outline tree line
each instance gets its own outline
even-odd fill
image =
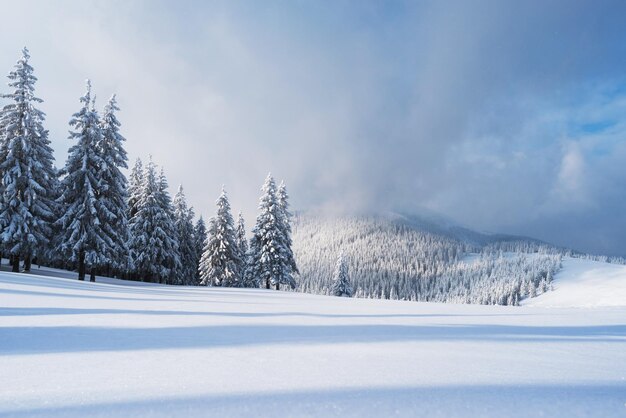
[[[11,93],[1,95],[7,102],[0,111],[0,244],[3,255],[9,257],[13,271],[30,271],[32,262],[78,271],[78,280],[84,280],[88,272],[92,282],[101,273],[126,279],[156,282],[168,284],[280,288],[281,284],[295,289],[298,271],[292,250],[289,199],[284,182],[277,186],[270,174],[263,184],[258,217],[249,243],[241,213],[235,226],[225,189],[218,198],[216,214],[206,224],[201,216],[194,225],[195,212],[187,204],[182,185],[171,200],[166,175],[150,158],[145,164],[138,158],[127,179],[122,170],[129,167],[117,113],[119,109],[115,95],[107,102],[101,114],[96,108],[91,83],[87,81],[85,94],[79,99],[80,108],[70,119],[70,139],[74,141],[63,168],[56,169],[48,131],[44,128],[45,114],[37,107],[43,101],[35,95],[36,79],[28,50],[24,48],[21,56],[8,76]]]

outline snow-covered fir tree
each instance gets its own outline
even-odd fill
[[[168,198],[163,189],[165,180],[157,174],[154,162],[150,159],[144,168],[142,187],[137,204],[137,212],[129,221],[130,237],[129,246],[133,269],[142,281],[166,283],[170,280],[172,272],[178,267],[178,244],[175,238],[175,230]]]
[[[287,282],[293,281],[293,275],[298,274],[298,270],[292,248],[292,237],[291,239],[292,230],[291,226],[292,214],[289,209],[289,198],[284,181],[281,181],[277,193],[278,206],[280,210],[280,214],[279,219],[281,223],[281,229],[283,237],[283,245],[285,252],[284,257],[286,262],[289,266],[291,270],[287,273],[292,277]]]
[[[242,277],[242,287],[251,288],[256,288],[263,284],[259,277],[261,264],[259,261],[260,247],[256,236],[253,230],[253,236],[249,239],[248,253],[246,254],[244,259],[245,265]]]
[[[178,239],[180,259],[180,268],[175,272],[176,284],[191,285],[196,283],[196,273],[198,269],[197,261],[196,244],[194,234],[193,218],[194,216],[193,209],[187,206],[187,204],[182,185],[180,185],[173,201],[174,209],[174,222]]]
[[[345,258],[343,252],[339,256],[336,263],[333,277],[333,281],[331,287],[331,294],[335,296],[340,296],[351,297],[353,293],[353,290],[350,284],[349,279],[348,266]]]
[[[126,268],[129,262],[128,257],[128,230],[127,181],[120,169],[127,168],[127,154],[123,146],[124,138],[119,131],[121,125],[115,114],[119,110],[114,94],[105,107],[101,123],[102,136],[100,141],[97,145],[103,163],[100,167],[100,174],[101,180],[98,192],[98,197],[105,209],[107,225],[112,229],[113,245],[107,249],[107,256],[110,261],[107,264],[107,269],[111,267],[118,269]]]
[[[196,260],[194,264],[197,268],[195,274],[195,280],[194,284],[200,284],[199,273],[199,268],[200,258],[202,255],[205,243],[207,236],[207,232],[206,225],[202,216],[200,216],[196,223],[194,227],[194,238],[195,246]]]
[[[130,219],[136,214],[138,202],[140,198],[142,190],[143,184],[143,175],[144,171],[142,162],[140,158],[137,158],[131,170],[128,182],[128,192],[127,190],[128,201],[127,205],[128,209],[128,214],[127,218]]]
[[[243,216],[240,211],[238,214],[236,229],[236,238],[239,260],[240,258],[239,269],[240,275],[242,282],[245,275],[246,263],[247,265],[246,259],[248,255],[248,241],[246,237],[245,222]]]
[[[280,203],[273,177],[269,173],[262,187],[262,194],[259,205],[259,211],[250,244],[250,255],[246,281],[257,280],[268,289],[273,285],[279,290],[281,284],[289,285],[292,289],[297,285],[293,276],[295,272],[289,256],[290,252],[286,238],[285,226],[288,222],[284,217],[283,208]]]
[[[212,263],[219,258],[213,254],[215,249],[216,251],[217,247],[215,243],[216,230],[215,223],[215,218],[211,217],[208,221],[205,240],[203,246],[198,268],[199,284],[203,286],[213,286],[214,284],[213,273],[214,275]]]
[[[223,189],[217,201],[217,212],[215,217],[210,220],[207,237],[199,267],[200,278],[203,285],[210,285],[230,287],[240,286],[241,279],[239,268],[241,261],[239,255],[239,250],[235,232],[233,219],[230,210],[230,205],[225,190]]]
[[[60,250],[62,247],[62,225],[58,222],[51,223],[51,238],[43,253],[36,258],[39,263],[43,262],[47,265],[58,268],[69,268],[68,263]],[[55,166],[53,167],[54,175],[51,188],[52,192],[50,197],[51,199],[51,205],[53,212],[53,219],[58,220],[65,214],[65,206],[61,201],[62,186],[61,185],[61,171]]]
[[[169,280],[168,283],[178,283],[179,279],[176,277],[176,273],[182,269],[178,240],[178,236],[175,225],[174,209],[171,198],[168,191],[169,187],[167,179],[164,173],[164,169],[161,167],[159,178],[159,188],[158,199],[159,203],[170,219],[170,222],[163,224],[162,228],[166,234],[170,237],[174,243],[173,249],[171,252],[170,264],[171,263]]]
[[[60,203],[64,205],[64,214],[59,220],[62,229],[61,252],[68,254],[71,260],[78,263],[79,280],[84,280],[86,265],[90,267],[91,281],[95,281],[95,268],[110,262],[110,249],[115,247],[114,238],[116,231],[111,224],[110,212],[99,197],[103,181],[101,167],[106,165],[102,158],[98,145],[103,141],[99,118],[91,99],[91,84],[87,80],[87,91],[80,101],[83,105],[80,111],[74,115],[69,124],[73,129],[69,137],[77,143],[69,149],[69,155],[63,173],[64,177],[61,183]]]
[[[11,102],[4,106],[0,114],[0,166],[1,182],[0,209],[1,235],[3,247],[13,257],[13,271],[19,271],[19,259],[24,256],[24,270],[29,271],[32,257],[42,255],[45,247],[51,237],[51,224],[54,220],[54,201],[55,171],[53,165],[53,152],[48,139],[48,132],[43,126],[45,114],[35,106],[43,101],[35,96],[35,84],[37,80],[33,73],[33,68],[29,63],[30,56],[28,50],[24,47],[21,57],[8,75],[9,81],[8,86],[13,89],[13,93],[1,95]]]

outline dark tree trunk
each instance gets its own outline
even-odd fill
[[[277,280],[275,288],[277,291],[280,290],[280,282],[278,281]]]
[[[96,280],[96,269],[95,267],[91,267],[90,274],[90,282],[95,282]]]
[[[25,257],[24,262],[24,272],[30,272],[31,270],[31,255],[29,254]]]
[[[84,281],[85,277],[85,254],[83,250],[82,249],[79,253],[78,272],[78,280],[83,281]]]
[[[268,289],[269,291],[270,287],[270,282],[269,278],[267,279],[266,280],[266,289]]]
[[[19,255],[12,255],[12,272],[19,272]]]

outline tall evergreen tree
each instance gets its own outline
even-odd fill
[[[292,214],[289,210],[289,198],[284,181],[281,181],[277,193],[277,199],[280,212],[279,219],[281,223],[280,227],[283,235],[284,256],[286,264],[289,266],[289,270],[286,274],[290,276],[287,282],[294,281],[293,276],[299,273],[292,249],[292,240],[291,236],[292,232],[291,225]]]
[[[67,269],[68,265],[66,260],[61,251],[63,234],[62,233],[62,225],[58,222],[53,222],[51,225],[52,232],[50,241],[42,255],[49,266]],[[58,220],[65,214],[65,206],[61,201],[62,190],[61,175],[61,171],[55,166],[53,169],[55,174],[53,179],[51,188],[52,192],[51,195],[51,206],[53,210],[53,219]],[[37,261],[41,263],[41,257],[37,256]]]
[[[266,282],[262,282],[261,277],[261,269],[262,265],[260,262],[260,247],[258,237],[255,230],[253,228],[253,234],[249,241],[248,251],[245,257],[245,268],[243,274],[243,278],[242,287],[255,288],[265,284],[269,290],[269,284]]]
[[[245,222],[243,216],[241,212],[239,212],[237,222],[236,229],[235,233],[240,262],[239,265],[239,271],[241,280],[240,284],[242,287],[246,287],[244,283],[245,273],[247,263],[246,259],[248,255],[248,242],[246,237]]]
[[[343,253],[341,253],[338,258],[336,264],[333,278],[333,282],[331,288],[331,294],[335,296],[341,296],[352,297],[353,291],[349,281],[348,267]]]
[[[181,262],[181,258],[179,249],[178,236],[175,225],[174,210],[172,200],[168,191],[169,187],[167,179],[164,173],[164,169],[161,168],[159,176],[158,202],[163,210],[167,215],[170,221],[162,225],[164,232],[170,237],[174,244],[167,262],[170,268],[169,283],[175,283],[179,281],[176,275],[182,268]]]
[[[42,253],[51,236],[51,224],[54,220],[52,196],[55,176],[52,151],[48,137],[48,131],[42,126],[46,115],[34,106],[43,101],[36,97],[34,92],[37,79],[33,74],[33,68],[29,63],[30,54],[24,47],[21,57],[9,75],[9,87],[14,88],[13,93],[2,95],[3,98],[11,100],[0,112],[0,171],[1,175],[0,218],[3,228],[1,236],[4,248],[14,257],[13,271],[19,271],[19,258],[24,256],[24,270],[30,270],[31,257]]]
[[[226,192],[222,188],[222,192],[217,201],[217,212],[216,217],[212,218],[209,225],[208,234],[199,267],[200,276],[202,284],[228,287],[239,286],[241,278],[239,268],[241,262],[235,234],[234,224]]]
[[[125,138],[119,133],[120,123],[115,114],[118,109],[115,95],[113,95],[105,107],[101,125],[102,134],[101,140],[97,145],[103,164],[100,168],[101,181],[98,196],[105,209],[107,225],[111,230],[110,232],[114,245],[107,249],[107,255],[110,260],[108,264],[118,269],[125,267],[129,263],[125,258],[128,253],[127,243],[128,239],[128,228],[127,217],[128,213],[127,198],[127,180],[119,168],[127,168],[127,155],[123,145]]]
[[[250,255],[246,282],[254,278],[264,284],[268,290],[272,284],[279,290],[281,284],[285,284],[295,289],[294,273],[289,256],[289,250],[285,235],[285,225],[284,214],[279,202],[276,186],[273,177],[269,173],[262,188],[262,194],[259,205],[259,212],[250,245]]]
[[[70,261],[78,261],[79,280],[84,280],[86,264],[90,266],[91,281],[95,281],[95,268],[108,262],[109,249],[115,247],[113,236],[115,232],[109,223],[108,209],[99,197],[102,181],[100,168],[105,165],[98,146],[103,139],[98,115],[91,100],[91,84],[87,80],[87,91],[80,101],[83,105],[80,111],[73,115],[69,125],[74,128],[69,137],[77,143],[69,149],[69,155],[63,172],[65,176],[61,183],[62,193],[59,200],[65,207],[65,212],[59,220],[62,228],[61,251],[70,254]]]
[[[195,276],[195,280],[194,284],[200,284],[200,278],[199,269],[200,259],[202,255],[204,247],[205,242],[207,237],[207,232],[206,225],[202,216],[200,216],[196,223],[194,227],[194,238],[195,246],[196,260],[194,264],[196,269]]]
[[[142,191],[143,183],[143,165],[141,159],[137,158],[131,170],[129,178],[128,187],[128,194],[127,192],[128,200],[127,206],[128,208],[128,219],[130,219],[136,214],[138,202]]]
[[[178,245],[175,235],[171,209],[167,207],[169,197],[164,191],[164,179],[156,174],[156,165],[150,160],[144,169],[142,187],[137,206],[137,211],[129,222],[130,236],[129,248],[134,269],[144,281],[152,281],[167,283],[171,276],[172,270],[177,267]]]
[[[180,259],[180,269],[176,272],[177,284],[190,285],[196,283],[197,260],[196,245],[194,235],[194,227],[192,222],[194,215],[192,208],[188,208],[182,185],[180,185],[174,199],[174,222],[178,238]]]

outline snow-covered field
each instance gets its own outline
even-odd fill
[[[260,290],[168,287],[101,279],[97,283],[77,282],[70,274],[41,269],[47,276],[0,272],[0,416],[116,416],[184,417],[201,416],[413,416],[626,417],[626,269],[599,263],[590,274],[588,261],[565,260],[565,271],[556,278],[555,290],[521,307],[478,306],[337,298]]]
[[[529,306],[554,307],[588,307],[611,306],[626,306],[626,265],[613,264],[579,259],[565,259],[562,270],[555,278],[553,285],[555,291],[546,293],[536,298],[529,299],[525,302]]]

